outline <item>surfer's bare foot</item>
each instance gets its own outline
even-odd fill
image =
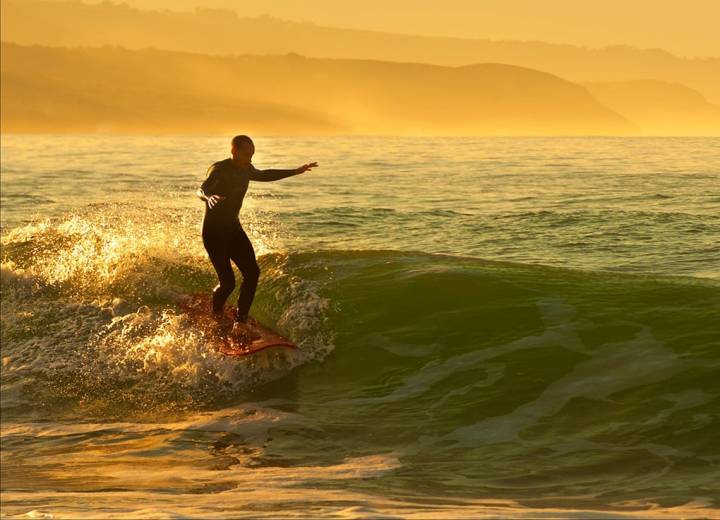
[[[232,329],[232,335],[250,342],[261,338],[261,336],[258,332],[254,330],[253,325],[258,322],[248,316],[245,321],[236,319],[233,324]]]
[[[211,314],[213,325],[213,329],[216,334],[223,335],[227,334],[230,330],[232,326],[223,314],[214,312]]]
[[[251,328],[254,328],[259,325],[259,322],[254,318],[250,316],[246,316],[248,317],[244,320],[242,320],[245,325]]]
[[[254,328],[260,324],[256,319],[251,316],[247,314],[241,315],[236,312],[234,319],[236,323],[240,323],[244,325],[249,327]]]

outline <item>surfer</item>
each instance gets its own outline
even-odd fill
[[[317,166],[317,162],[305,164],[295,169],[274,169],[258,170],[251,162],[255,149],[253,141],[246,135],[234,136],[231,142],[231,157],[214,163],[209,167],[206,178],[196,193],[199,198],[205,202],[205,210],[202,228],[203,243],[219,279],[219,283],[214,289],[212,295],[213,316],[219,321],[223,313],[223,306],[235,287],[235,277],[231,264],[232,259],[242,274],[243,279],[240,290],[233,328],[246,329],[254,323],[248,314],[253,301],[260,273],[253,247],[239,220],[240,209],[250,181],[269,182],[303,173]]]

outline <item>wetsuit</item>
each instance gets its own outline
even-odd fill
[[[258,170],[251,163],[245,167],[238,167],[229,158],[212,164],[208,169],[207,177],[200,187],[206,196],[219,195],[226,197],[210,209],[206,200],[202,231],[203,244],[218,275],[219,285],[213,289],[213,312],[222,313],[223,305],[235,287],[235,278],[230,261],[234,262],[242,273],[243,279],[238,300],[237,319],[242,320],[246,319],[254,297],[260,272],[252,245],[239,220],[240,209],[250,180],[257,181],[272,181],[298,174],[295,169],[278,169]]]

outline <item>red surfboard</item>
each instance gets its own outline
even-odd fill
[[[249,327],[245,330],[232,331],[233,317],[233,308],[227,305],[220,323],[212,317],[212,299],[210,295],[193,295],[186,301],[181,304],[181,309],[205,336],[210,339],[212,343],[219,352],[231,356],[244,356],[256,353],[263,350],[276,347],[292,349],[298,349],[296,344],[264,325],[251,318]]]

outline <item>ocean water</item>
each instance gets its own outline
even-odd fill
[[[720,518],[720,138],[539,138],[257,137],[254,164],[259,168],[289,168],[317,160],[319,167],[302,175],[270,183],[252,183],[240,217],[255,246],[262,274],[252,314],[297,341],[301,350],[267,352],[238,360],[215,353],[178,307],[187,295],[210,291],[216,281],[199,236],[203,207],[193,194],[211,163],[229,156],[228,139],[215,137],[2,136],[1,214],[2,266],[1,517],[49,518],[223,518],[250,517],[447,518]]]

